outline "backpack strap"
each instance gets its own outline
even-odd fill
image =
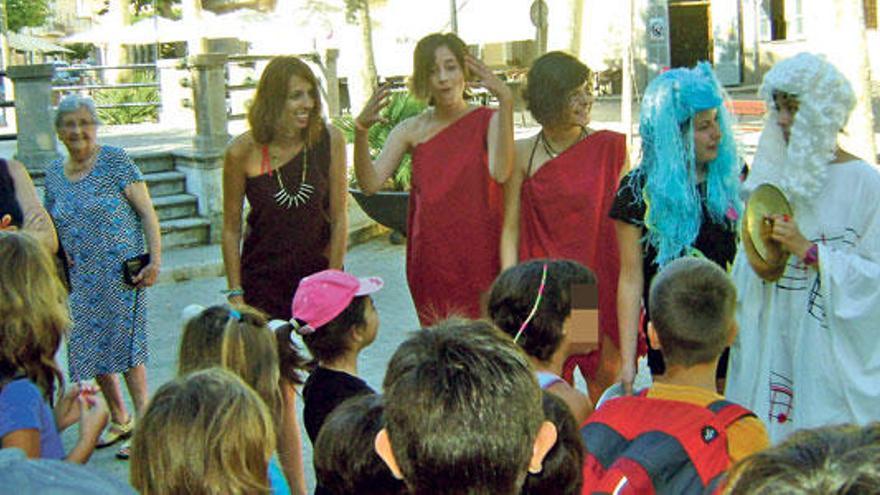
[[[745,417],[757,417],[753,412],[738,404],[725,400],[719,400],[709,404],[706,407],[715,414],[715,418],[712,425],[722,429],[725,429],[733,423]]]

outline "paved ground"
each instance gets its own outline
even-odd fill
[[[377,340],[361,353],[359,373],[373,387],[379,391],[388,359],[409,332],[418,329],[418,322],[406,285],[404,270],[405,247],[392,245],[383,237],[352,248],[346,259],[346,269],[358,275],[379,275],[385,280],[385,288],[373,297],[380,317],[380,328]],[[150,341],[150,361],[148,365],[148,379],[151,393],[174,376],[181,328],[180,311],[188,304],[210,305],[225,302],[219,291],[225,287],[225,280],[219,276],[184,281],[159,284],[148,291]],[[115,447],[96,451],[89,463],[92,467],[112,474],[123,480],[128,480],[129,463],[114,459]],[[304,446],[308,481],[311,490],[314,478],[311,469],[311,447],[303,429]],[[65,446],[69,449],[76,441],[76,425],[64,433]],[[173,258],[175,251],[170,251],[165,259]]]

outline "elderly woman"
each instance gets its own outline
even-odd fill
[[[617,307],[622,359],[620,377],[625,390],[630,391],[635,374],[635,357],[641,306],[648,308],[649,289],[653,277],[670,261],[682,256],[704,256],[725,269],[733,261],[736,251],[736,223],[742,210],[739,194],[740,159],[737,154],[730,117],[724,105],[724,93],[708,62],[702,62],[692,69],[673,69],[657,77],[646,88],[640,111],[641,159],[640,165],[621,180],[610,215],[615,220],[620,257],[620,272],[617,297]],[[647,355],[652,374],[663,375],[665,368],[661,354],[657,350]],[[726,365],[722,363],[716,376],[722,378]]]
[[[52,254],[59,248],[55,229],[48,214],[39,200],[36,190],[25,166],[16,160],[10,160],[0,159],[0,230],[20,230],[29,234],[38,239]]]
[[[94,101],[72,94],[59,103],[55,122],[58,135],[68,151],[68,158],[54,161],[45,172],[45,205],[55,222],[60,240],[69,258],[71,286],[70,302],[73,324],[68,343],[68,361],[70,377],[73,381],[96,378],[104,394],[111,412],[111,425],[97,447],[105,447],[130,436],[135,421],[126,409],[116,375],[123,372],[137,413],[141,412],[147,401],[146,364],[147,357],[146,304],[145,289],[156,282],[161,263],[161,252],[159,224],[142,174],[124,150],[98,144],[96,138],[97,117]],[[144,253],[144,232],[149,248],[149,260],[133,278],[134,287],[123,281],[123,261]]]

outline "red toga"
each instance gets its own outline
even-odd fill
[[[409,204],[407,257],[407,278],[410,290],[421,324],[426,327],[452,314],[473,318],[480,317],[480,297],[488,289],[500,270],[499,243],[503,211],[503,193],[500,185],[492,179],[488,169],[487,135],[489,122],[494,112],[482,106],[470,112],[429,140],[416,146],[412,154],[413,175]]]
[[[533,176],[525,178],[521,191],[519,260],[523,261],[535,258],[559,258],[575,260],[590,268],[597,275],[599,292],[598,296],[600,336],[605,335],[619,348],[616,299],[620,263],[614,221],[607,216],[613,202],[626,155],[625,135],[610,131],[597,131],[546,163]],[[588,376],[594,377],[598,363],[598,353],[593,351],[582,369]]]

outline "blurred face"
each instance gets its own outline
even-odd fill
[[[570,123],[576,125],[585,126],[589,124],[590,120],[590,114],[594,98],[591,91],[589,80],[579,87],[571,91],[567,96],[568,110]]]
[[[799,103],[795,96],[786,93],[778,92],[774,94],[774,103],[777,114],[777,122],[782,131],[785,142],[788,143],[790,138],[791,128],[793,124],[795,115],[799,107]]]
[[[693,120],[694,132],[694,145],[697,164],[705,164],[710,162],[717,158],[718,152],[718,147],[721,137],[721,133],[719,125],[717,121],[717,109],[710,109],[699,112],[695,115]]]
[[[310,114],[315,105],[314,94],[315,96],[315,87],[305,79],[297,75],[292,75],[288,85],[288,94],[285,104],[285,111],[283,114],[281,126],[286,127],[291,126],[296,129],[302,130],[307,128],[309,124]]]
[[[452,51],[446,46],[441,46],[436,49],[434,65],[431,70],[429,81],[432,96],[436,105],[447,106],[458,103],[463,97],[465,86],[464,70]]]
[[[96,134],[97,124],[88,110],[81,107],[75,111],[64,114],[61,118],[59,127],[57,131],[59,138],[64,144],[71,156],[76,160],[83,160],[89,158],[97,148]]]

